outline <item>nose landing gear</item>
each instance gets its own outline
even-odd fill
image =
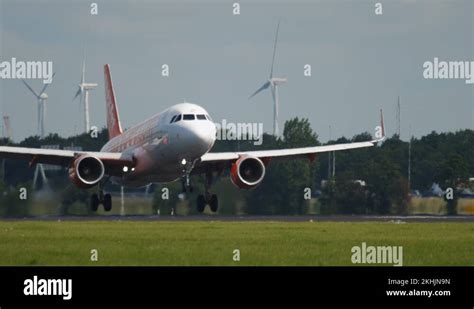
[[[182,173],[183,173],[181,180],[182,184],[182,189],[183,193],[187,193],[188,192],[192,193],[193,189],[192,185],[190,181],[190,174],[193,168],[194,164],[194,162],[188,161],[187,160],[183,158],[181,162],[183,169]]]

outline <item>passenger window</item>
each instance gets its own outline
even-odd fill
[[[177,122],[181,120],[181,114],[180,114],[176,117],[175,122]]]
[[[184,114],[183,116],[183,120],[193,120],[195,119],[195,115],[193,114]]]
[[[175,116],[177,115],[173,116],[170,122],[171,123],[173,123],[175,119],[177,116]]]
[[[206,116],[203,114],[199,114],[195,116],[198,118],[196,119],[201,120],[206,120]]]

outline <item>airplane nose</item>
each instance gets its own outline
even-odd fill
[[[188,130],[188,134],[189,144],[201,155],[207,152],[214,144],[216,137],[216,129],[214,123],[209,123],[209,125],[196,127],[190,127]]]
[[[209,125],[204,128],[200,128],[200,129],[196,131],[196,136],[199,141],[200,144],[203,145],[207,152],[211,147],[212,147],[215,141],[216,137],[216,129],[214,124],[210,123]]]

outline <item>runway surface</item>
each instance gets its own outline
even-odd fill
[[[19,218],[3,218],[2,221],[96,221],[161,221],[165,222],[204,221],[241,222],[261,221],[290,222],[380,222],[395,223],[418,222],[449,222],[474,223],[474,216],[429,216],[425,215],[421,216],[356,216],[287,216],[233,216],[211,215],[179,216],[154,216],[132,215],[123,216],[117,215],[97,215],[95,216],[43,216]]]

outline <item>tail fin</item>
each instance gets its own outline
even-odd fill
[[[119,116],[118,109],[116,103],[115,95],[111,76],[110,72],[110,68],[107,63],[104,67],[105,90],[106,98],[107,125],[109,135],[109,139],[111,139],[121,134],[122,134],[122,129]]]

